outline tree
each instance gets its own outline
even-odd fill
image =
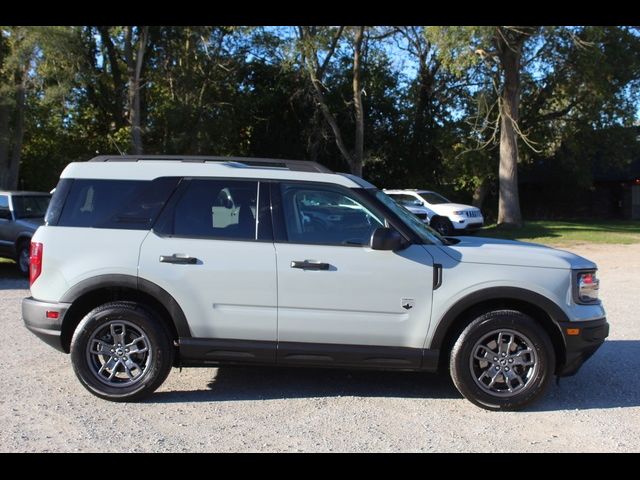
[[[343,134],[334,114],[329,107],[325,93],[327,88],[323,83],[332,58],[336,52],[346,27],[339,27],[335,29],[321,29],[317,27],[299,26],[298,31],[298,43],[303,63],[310,79],[318,107],[333,133],[337,147],[349,166],[352,173],[361,177],[364,160],[364,110],[362,102],[362,60],[363,44],[365,40],[365,26],[353,27],[352,32],[351,45],[353,49],[352,84],[352,99],[355,128],[354,145],[352,149],[348,149],[344,141]],[[320,50],[327,50],[321,62],[319,56]]]
[[[140,105],[141,75],[145,53],[147,46],[149,28],[145,26],[140,27],[126,26],[125,30],[124,55],[127,67],[128,85],[128,97],[129,119],[131,127],[131,136],[134,154],[139,154],[143,153],[143,148],[141,122],[141,103]],[[137,32],[134,39],[134,28]]]
[[[583,189],[591,186],[593,164],[629,160],[632,148],[601,148],[619,127],[623,130],[636,119],[640,88],[640,31],[631,27],[447,27],[413,27],[240,27],[206,26],[160,27],[84,26],[80,27],[5,27],[0,34],[0,177],[27,188],[52,189],[62,168],[70,161],[85,160],[96,154],[139,151],[172,154],[210,154],[314,159],[334,169],[362,172],[381,187],[431,187],[465,201],[483,202],[491,216],[500,203],[492,184],[500,180],[500,146],[511,146],[503,157],[517,160],[515,174],[529,176],[534,166],[547,165]],[[610,144],[629,142],[630,136],[619,134]],[[522,205],[524,212],[545,212]]]
[[[520,226],[522,221],[518,191],[518,147],[517,140],[520,133],[518,125],[520,105],[520,75],[523,49],[524,43],[538,32],[539,27],[496,27],[492,39],[495,54],[499,60],[502,73],[502,88],[499,103],[500,127],[500,159],[499,168],[500,190],[498,212],[498,224],[508,224]],[[482,55],[491,56],[492,52],[483,52]]]
[[[36,49],[34,30],[24,27],[8,27],[0,29],[0,188],[12,190],[17,188],[24,133],[25,102],[29,78],[29,71],[32,66]]]
[[[497,94],[495,99],[497,103],[494,134],[499,131],[499,194],[498,223],[519,226],[522,222],[518,191],[518,138],[524,138],[519,123],[522,58],[527,42],[533,43],[540,33],[540,27],[513,27],[498,26],[494,27],[431,27],[426,31],[427,37],[442,45],[441,52],[449,52],[443,60],[451,68],[459,72],[472,67],[474,62],[474,56],[482,61],[486,69],[482,74],[490,80]],[[487,117],[480,125],[485,130],[490,123]],[[494,112],[494,108],[488,108],[487,113]]]

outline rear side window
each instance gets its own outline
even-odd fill
[[[50,202],[50,197],[45,195],[20,195],[13,197],[13,205],[15,217],[18,219],[27,218],[43,218]]]
[[[258,210],[258,182],[254,181],[221,180],[205,179],[191,179],[181,198],[177,201],[173,213],[168,220],[169,224],[166,229],[172,234],[177,236],[245,240],[256,240],[257,226],[256,218]]]
[[[179,178],[157,178],[152,181],[128,180],[74,179],[68,189],[68,193],[57,222],[57,226],[125,229],[135,229],[140,230],[149,229],[152,225],[160,211],[178,183]],[[57,191],[53,203],[57,200]]]

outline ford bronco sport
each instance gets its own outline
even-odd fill
[[[312,162],[211,157],[100,156],[88,162],[72,163],[63,170],[42,227],[33,236],[30,254],[31,297],[22,300],[24,324],[47,343],[70,355],[75,372],[82,385],[101,399],[131,402],[151,393],[162,384],[172,367],[242,364],[387,369],[422,371],[448,370],[459,392],[476,405],[495,410],[522,408],[540,396],[553,376],[573,375],[608,336],[608,325],[598,294],[596,264],[573,254],[534,244],[474,237],[448,238],[439,235],[381,191],[357,176],[334,173]]]

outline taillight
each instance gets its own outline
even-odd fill
[[[32,242],[30,246],[30,286],[34,283],[36,279],[40,276],[42,269],[43,243]]]

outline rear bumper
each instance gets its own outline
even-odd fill
[[[564,364],[558,368],[557,375],[562,377],[576,374],[580,368],[598,349],[604,342],[609,333],[609,325],[604,317],[598,320],[582,322],[561,322],[560,325],[566,348],[566,356]],[[579,335],[569,335],[566,329],[579,329]]]
[[[70,305],[65,303],[56,303],[44,302],[36,300],[31,297],[23,298],[22,305],[22,316],[25,326],[33,333],[46,343],[60,351],[67,353],[62,344],[61,337],[62,323],[65,315]],[[47,312],[58,312],[58,318],[47,318]]]

